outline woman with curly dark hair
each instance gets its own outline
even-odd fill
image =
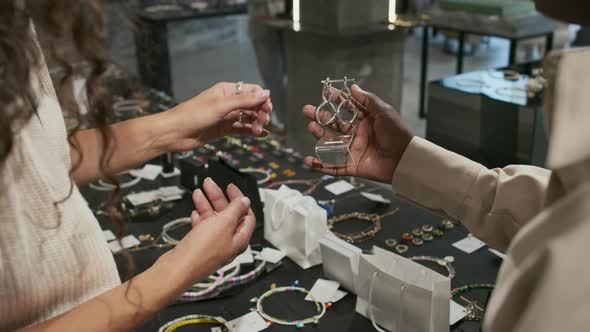
[[[161,309],[197,280],[204,278],[247,247],[255,222],[247,200],[234,185],[227,188],[227,201],[222,190],[211,180],[206,181],[204,192],[198,191],[192,195],[197,209],[192,212],[193,228],[177,246],[165,254],[148,270],[121,284],[115,264],[96,220],[76,187],[100,178],[113,179],[114,175],[167,152],[189,150],[216,138],[232,134],[267,135],[262,126],[268,123],[272,106],[269,92],[256,85],[243,84],[238,95],[236,84],[220,83],[169,111],[110,125],[110,101],[107,90],[100,87],[100,76],[105,71],[107,59],[104,40],[103,8],[100,0],[8,0],[0,2],[0,186],[0,330],[54,331],[75,330],[93,331],[130,330]],[[74,76],[87,77],[88,113],[85,120],[96,125],[96,129],[66,131],[62,109],[82,120],[72,94],[71,83]],[[43,55],[38,45],[35,29],[47,37],[52,59],[62,65],[64,74],[54,90]],[[71,43],[77,51],[73,55],[56,46]],[[81,60],[87,65],[83,69],[71,65]]]

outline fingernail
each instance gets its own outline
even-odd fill
[[[243,197],[242,196],[241,201],[245,208],[249,208],[251,203],[249,198],[245,197]]]
[[[191,217],[195,217],[198,216],[198,212],[195,210],[193,210],[191,214]]]
[[[196,189],[195,192],[197,194],[202,194],[202,193],[201,189]]]
[[[271,102],[269,106],[271,113],[273,109],[273,105]]]
[[[213,182],[213,180],[209,177],[208,176],[205,180],[205,182]]]
[[[270,96],[270,90],[266,89],[267,90],[264,90],[257,92],[257,97],[260,98],[265,98],[269,96]]]

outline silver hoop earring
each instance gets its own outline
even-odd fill
[[[347,94],[346,99],[341,102],[338,107],[336,111],[336,116],[342,121],[348,124],[353,124],[356,119],[358,115],[358,110],[351,101],[352,96],[352,92],[351,91],[348,87],[347,81],[347,77],[344,78],[343,88],[341,92],[341,94]],[[352,112],[353,114],[352,119],[348,120],[343,119],[341,115],[343,105],[349,104],[349,102],[352,108]]]
[[[322,96],[323,102],[316,108],[315,115],[316,121],[320,124],[324,126],[328,126],[335,122],[337,115],[337,110],[333,103],[330,101],[331,95],[331,83],[329,77],[324,84],[324,89],[323,87]],[[329,107],[328,110],[331,114],[331,116],[328,121],[322,123],[321,113],[322,109],[327,108],[325,107]],[[327,98],[326,96],[327,93]]]

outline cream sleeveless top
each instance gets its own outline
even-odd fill
[[[68,199],[56,208],[53,203],[63,200],[68,195],[71,181],[68,172],[71,165],[65,124],[44,59],[33,83],[38,99],[38,113],[16,134],[14,147],[0,172],[0,331],[16,330],[52,318],[120,284],[117,268],[97,221],[76,186]]]

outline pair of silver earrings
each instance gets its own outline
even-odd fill
[[[322,98],[323,102],[316,108],[315,115],[316,121],[323,126],[328,126],[334,123],[337,119],[346,124],[353,124],[358,116],[358,110],[352,101],[352,93],[348,86],[348,82],[353,82],[356,80],[345,77],[343,80],[335,80],[333,81],[328,78],[323,81]],[[343,83],[343,87],[339,94],[345,96],[344,100],[340,102],[337,108],[331,100],[332,96],[332,83]],[[341,113],[346,109],[353,114],[350,119],[346,119]],[[325,111],[331,114],[327,121],[322,121],[322,112]]]

